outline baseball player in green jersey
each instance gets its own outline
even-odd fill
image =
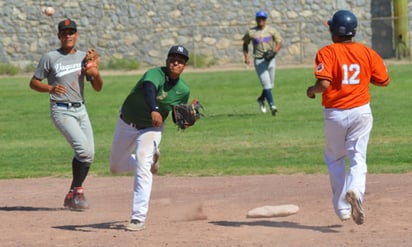
[[[30,86],[34,91],[50,93],[50,116],[57,129],[61,132],[74,150],[74,156],[72,162],[72,169],[73,177],[71,185],[64,201],[64,206],[74,210],[82,210],[90,207],[84,195],[84,189],[82,185],[88,173],[91,164],[94,158],[94,140],[92,128],[84,102],[84,79],[90,81],[92,86],[95,91],[101,91],[103,84],[99,71],[93,78],[89,78],[85,75],[84,66],[85,52],[77,50],[75,46],[79,35],[77,31],[76,23],[69,19],[61,21],[58,25],[58,37],[61,43],[61,48],[49,52],[42,56],[39,62],[36,70],[30,82]],[[48,84],[42,83],[42,80],[47,78]]]
[[[152,186],[152,173],[157,169],[155,167],[159,157],[159,148],[165,119],[167,118],[174,105],[187,102],[189,98],[189,88],[180,76],[184,69],[189,58],[188,50],[184,47],[179,45],[170,48],[166,61],[166,66],[153,68],[148,70],[137,83],[126,98],[121,108],[113,139],[110,157],[110,168],[112,173],[117,173],[130,171],[134,171],[135,176],[134,183],[132,212],[130,224],[125,228],[131,231],[143,230],[145,227],[145,221],[148,210],[150,197]]]
[[[248,50],[249,43],[252,41],[253,45],[253,53],[255,69],[263,88],[261,95],[257,99],[261,112],[266,113],[265,99],[267,100],[270,109],[273,116],[275,116],[278,110],[274,103],[272,92],[274,85],[275,78],[276,56],[277,52],[282,48],[282,38],[277,30],[267,25],[266,21],[268,16],[266,12],[262,11],[258,11],[256,14],[256,26],[248,30],[243,37],[243,50],[245,62],[248,66],[250,64],[250,60]]]

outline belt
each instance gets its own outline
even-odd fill
[[[137,129],[138,130],[145,128],[143,127],[137,126],[136,124],[129,121],[124,118],[123,114],[120,114],[120,120],[121,118],[123,122],[132,127]]]
[[[69,103],[61,102],[56,102],[54,103],[58,106],[70,108],[71,107],[79,108],[80,107],[85,103],[81,102],[67,102]]]

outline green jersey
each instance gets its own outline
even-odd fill
[[[145,82],[149,82],[155,85],[157,106],[159,107],[159,112],[164,120],[166,119],[173,106],[182,103],[186,104],[188,102],[190,89],[181,77],[174,86],[167,83],[166,67],[157,67],[147,71],[137,83],[125,100],[121,110],[123,118],[128,121],[135,124],[140,128],[145,128],[152,127],[151,110],[145,100],[143,89],[143,85]]]

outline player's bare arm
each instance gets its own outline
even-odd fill
[[[99,72],[97,72],[97,73],[93,78],[91,81],[91,84],[93,88],[96,92],[100,92],[102,89],[103,85],[103,81]]]
[[[307,96],[310,98],[314,99],[316,94],[317,93],[321,93],[325,91],[329,86],[330,85],[330,81],[322,79],[323,80],[318,79],[314,85],[309,87],[308,86],[307,92]]]
[[[274,46],[273,51],[277,53],[278,51],[279,53],[279,51],[282,47],[282,42],[277,42],[275,48]]]
[[[54,86],[43,83],[38,78],[34,77],[33,76],[30,82],[30,88],[36,91],[41,92],[47,92],[53,94],[60,95],[65,93],[66,91],[66,89],[64,85],[59,85],[61,84],[54,85]]]
[[[245,64],[250,65],[250,61],[248,51],[248,45],[249,44],[245,43],[243,45],[243,51]]]

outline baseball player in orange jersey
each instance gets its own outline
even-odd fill
[[[370,99],[369,82],[377,86],[387,86],[390,80],[383,60],[374,50],[362,44],[351,41],[356,33],[357,21],[356,16],[349,11],[341,10],[336,12],[328,23],[333,43],[320,49],[316,55],[315,66],[315,76],[317,80],[315,84],[307,89],[307,96],[314,99],[316,93],[322,93],[322,104],[324,108],[324,127],[326,143],[324,155],[328,169],[333,196],[333,204],[336,213],[343,222],[351,218],[358,224],[363,224],[365,216],[363,206],[367,171],[366,158],[367,146],[371,129],[372,129],[373,119],[369,103]],[[346,157],[350,158],[348,172],[346,176]]]

